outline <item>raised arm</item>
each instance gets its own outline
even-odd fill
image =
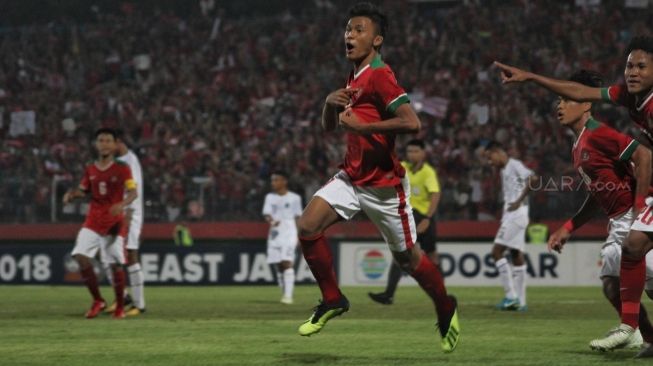
[[[590,87],[582,84],[570,81],[555,79],[547,77],[514,67],[495,61],[493,65],[501,70],[501,78],[503,84],[531,81],[559,95],[569,99],[581,102],[586,102],[599,101],[603,100],[601,92],[601,88]]]

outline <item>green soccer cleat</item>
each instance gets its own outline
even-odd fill
[[[460,328],[458,316],[457,305],[457,299],[453,296],[449,296],[454,304],[454,310],[450,318],[445,321],[442,321],[436,324],[439,328],[440,333],[441,337],[441,347],[444,353],[448,353],[453,352],[457,346],[459,342],[460,336]]]
[[[319,332],[330,319],[341,315],[349,310],[350,303],[345,296],[341,294],[341,298],[336,304],[327,304],[322,301],[320,301],[319,305],[314,308],[314,312],[309,319],[300,326],[298,330],[301,336],[310,336]]]

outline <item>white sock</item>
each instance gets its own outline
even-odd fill
[[[291,267],[283,271],[283,280],[284,284],[283,291],[283,296],[287,298],[292,298],[293,296],[294,285],[295,279],[295,273],[294,268]]]
[[[520,301],[520,306],[526,306],[526,276],[527,268],[525,263],[524,265],[518,266],[513,267],[513,272],[515,288],[517,292],[518,297]]]
[[[112,269],[110,264],[106,263],[102,263],[102,268],[104,272],[106,278],[109,284],[109,285],[113,286],[113,269]]]
[[[283,276],[282,272],[277,269],[276,272],[276,277],[278,285],[282,290],[283,293],[284,282],[283,281]]]
[[[506,298],[514,299],[517,297],[514,286],[513,281],[513,277],[511,267],[506,258],[502,258],[494,263],[499,273],[499,276],[503,285]]]
[[[130,286],[134,304],[137,308],[141,309],[145,309],[144,286],[144,275],[140,265],[141,264],[137,263],[127,267],[128,272],[129,276]]]

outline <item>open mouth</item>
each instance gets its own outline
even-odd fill
[[[349,53],[354,50],[354,45],[348,42],[346,44],[346,49],[347,53]]]

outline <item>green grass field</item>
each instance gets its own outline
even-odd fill
[[[344,288],[352,304],[350,312],[331,321],[320,334],[307,338],[297,336],[297,326],[309,316],[319,294],[316,286],[298,286],[295,305],[279,305],[279,289],[271,287],[147,287],[148,312],[140,317],[116,321],[107,316],[87,321],[82,315],[91,302],[84,287],[0,286],[0,365],[388,365],[554,365],[645,364],[651,360],[631,360],[635,352],[625,350],[602,354],[593,352],[586,346],[590,340],[618,324],[616,314],[603,298],[599,288],[529,288],[529,309],[528,313],[498,312],[492,306],[502,293],[498,288],[454,288],[450,291],[459,297],[462,337],[458,349],[452,354],[441,353],[434,325],[434,314],[430,301],[417,287],[400,287],[394,306],[384,306],[373,303],[365,296],[369,288]],[[112,297],[109,288],[102,288],[106,298]]]

